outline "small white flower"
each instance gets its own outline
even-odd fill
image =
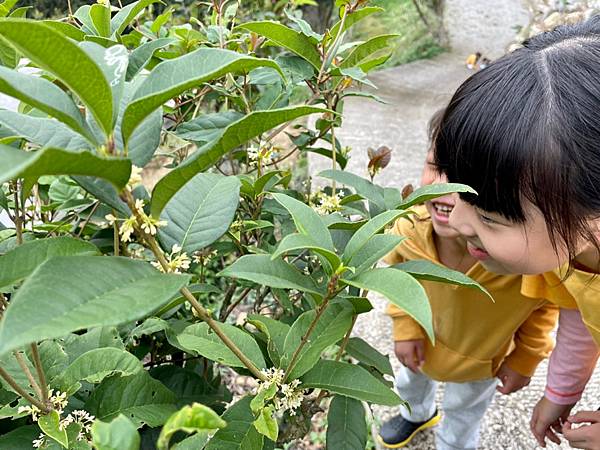
[[[32,420],[36,423],[40,415],[41,411],[37,406],[33,405],[29,406],[30,405],[26,406],[22,406],[17,409],[18,414],[22,414],[31,415]]]
[[[172,253],[173,254],[181,252],[182,248],[182,247],[176,244],[174,244],[171,251]]]
[[[37,439],[33,440],[32,444],[33,448],[44,448],[46,444],[46,438],[44,434],[42,432],[38,437]]]
[[[142,176],[141,176],[143,169],[134,165],[132,165],[130,178],[126,187],[130,192],[133,188],[142,183]]]

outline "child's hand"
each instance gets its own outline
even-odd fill
[[[424,339],[414,339],[416,340],[398,341],[395,342],[395,353],[399,361],[405,366],[415,373],[419,371],[425,360],[424,355]]]
[[[501,381],[502,385],[497,387],[497,391],[503,394],[510,394],[519,390],[526,386],[530,384],[531,377],[524,376],[520,374],[512,369],[504,362],[500,367],[496,375],[497,378]]]
[[[561,433],[561,422],[565,421],[574,405],[565,405],[557,404],[549,400],[544,395],[535,406],[530,424],[530,428],[541,447],[546,447],[545,439],[546,437],[555,443],[560,444],[560,439],[556,433]]]
[[[571,447],[592,450],[600,450],[600,411],[583,411],[569,417],[563,425],[563,431],[564,437],[568,440]],[[572,424],[579,424],[581,423],[590,423],[586,425],[576,428],[572,428]]]

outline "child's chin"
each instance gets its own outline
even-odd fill
[[[448,225],[444,224],[441,224],[434,219],[432,221],[434,230],[437,235],[441,237],[451,239],[457,238],[461,235],[459,233]]]

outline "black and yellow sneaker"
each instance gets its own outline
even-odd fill
[[[437,410],[436,410],[431,418],[423,422],[411,422],[405,419],[399,414],[388,421],[381,427],[378,438],[382,445],[388,448],[400,448],[406,446],[414,437],[418,432],[436,425],[439,421],[441,417]]]

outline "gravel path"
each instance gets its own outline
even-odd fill
[[[419,179],[427,146],[427,123],[432,114],[449,100],[452,93],[471,72],[462,66],[462,55],[444,54],[435,59],[420,61],[375,73],[370,77],[379,89],[375,93],[389,103],[385,105],[359,97],[347,100],[344,111],[344,124],[338,135],[342,144],[352,147],[351,159],[346,169],[366,177],[367,160],[366,148],[386,145],[393,150],[392,162],[378,177],[377,182],[384,185],[400,187],[408,183],[417,184]],[[510,396],[497,394],[483,421],[480,450],[522,450],[539,449],[529,431],[529,418],[533,407],[543,392],[547,364],[543,363],[538,369],[529,387]],[[384,314],[385,300],[372,295],[375,310],[361,316],[355,328],[355,334],[365,339],[383,353],[391,355],[392,363],[396,369],[400,365],[393,355],[390,319]],[[596,409],[600,404],[599,386],[600,370],[596,371],[577,409]],[[414,440],[406,449],[419,450],[435,450],[432,431],[427,431]],[[312,175],[330,166],[330,161],[317,155],[311,155],[310,170]],[[376,407],[375,415],[381,422],[396,412],[394,408]],[[548,449],[570,448],[567,444],[557,445],[550,443]],[[438,401],[442,394],[440,389]]]

